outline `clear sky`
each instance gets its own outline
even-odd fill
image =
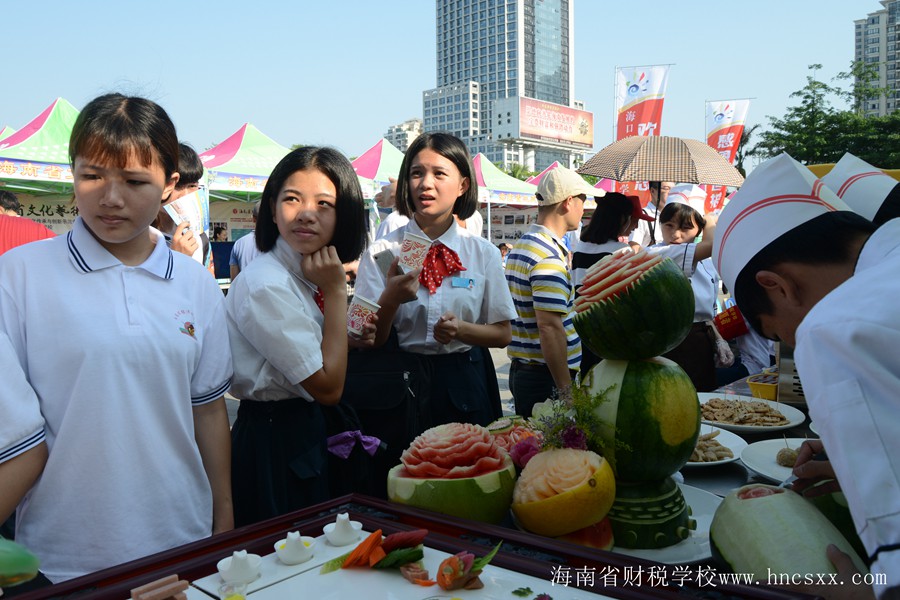
[[[432,0],[269,0],[205,2],[161,0],[146,2],[83,0],[48,0],[37,5],[3,2],[3,85],[0,90],[0,124],[20,128],[60,95],[80,108],[98,94],[113,91],[146,96],[160,103],[175,121],[180,137],[201,151],[223,140],[248,121],[281,144],[330,144],[352,157],[360,154],[382,137],[388,126],[422,115],[422,91],[435,86],[435,6]],[[854,51],[854,21],[882,7],[878,0],[573,0],[575,19],[575,94],[595,116],[595,150],[612,142],[614,67],[672,63],[661,133],[703,139],[705,100],[752,98],[747,124],[768,123],[766,115],[782,116],[788,106],[798,103],[788,96],[805,85],[810,63],[824,64],[819,76],[825,81],[849,67]]]

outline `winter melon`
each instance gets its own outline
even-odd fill
[[[710,528],[710,537],[713,555],[734,572],[751,574],[755,581],[767,582],[771,573],[803,577],[810,575],[816,582],[818,576],[837,572],[826,555],[827,545],[833,544],[849,555],[860,572],[866,572],[865,565],[851,545],[830,521],[809,502],[796,493],[768,485],[755,484],[742,487],[728,495],[717,509]]]

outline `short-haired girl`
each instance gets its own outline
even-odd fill
[[[486,370],[484,362],[492,359],[482,348],[507,346],[511,336],[510,321],[516,314],[504,275],[499,250],[487,240],[473,234],[455,220],[471,218],[477,207],[477,185],[468,151],[460,139],[445,133],[426,133],[418,137],[407,151],[399,173],[397,204],[399,212],[411,218],[406,225],[375,241],[361,259],[356,285],[356,294],[379,302],[376,346],[383,345],[395,328],[400,349],[421,355],[428,363],[431,372],[430,399],[430,422],[420,422],[419,428],[450,422],[488,423],[499,415],[499,393],[491,390],[496,387],[496,376],[490,381],[493,366]],[[374,256],[387,249],[398,259],[406,231],[432,240],[423,268],[401,274],[395,261],[385,279],[375,262]]]
[[[264,188],[255,233],[260,255],[234,280],[226,300],[229,335],[236,368],[231,393],[242,401],[232,432],[232,465],[236,525],[244,525],[289,512],[328,499],[325,423],[319,406],[339,403],[345,382],[348,346],[346,321],[347,296],[343,263],[355,260],[365,248],[366,230],[364,203],[358,179],[348,160],[333,148],[305,147],[291,152],[276,165]]]
[[[11,463],[41,476],[18,504],[16,540],[39,556],[43,573],[55,583],[171,548],[232,528],[228,421],[223,396],[232,375],[222,292],[200,264],[168,248],[162,235],[150,226],[178,179],[178,143],[174,125],[161,107],[146,99],[110,94],[92,100],[79,115],[72,130],[69,148],[78,216],[69,234],[12,250],[0,258],[0,332],[7,336],[38,401],[0,412],[30,424],[37,415],[40,427],[28,427],[0,444],[0,490],[17,489],[2,479]],[[50,450],[42,470],[40,457],[45,449]]]

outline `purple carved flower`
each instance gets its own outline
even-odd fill
[[[582,450],[587,450],[587,438],[584,432],[580,428],[575,425],[571,425],[566,428],[562,435],[563,448],[566,448]]]
[[[510,455],[515,465],[520,468],[524,468],[528,461],[535,455],[540,452],[540,446],[536,436],[530,436],[516,443],[510,451]]]

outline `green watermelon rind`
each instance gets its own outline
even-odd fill
[[[610,401],[602,403],[594,410],[602,422],[615,424],[615,428],[605,427],[598,433],[604,444],[603,449],[594,449],[610,461],[618,481],[629,482],[653,481],[662,479],[681,469],[688,460],[695,447],[700,431],[701,411],[696,390],[687,374],[673,361],[659,356],[651,359],[627,361],[605,360],[592,367],[583,380],[583,385],[592,395],[609,388]],[[656,403],[670,404],[676,401],[682,403],[682,409],[690,415],[681,421],[687,434],[683,440],[674,444],[666,443],[662,435],[660,423],[649,409]]]
[[[393,502],[457,517],[495,524],[499,524],[507,517],[511,505],[516,476],[515,465],[505,452],[503,468],[474,477],[454,479],[429,479],[406,477],[400,475],[403,465],[397,465],[388,472],[387,489],[388,498]]]
[[[628,485],[617,485],[616,498],[608,515],[611,524],[616,545],[623,548],[636,549],[656,549],[675,545],[690,536],[690,532],[696,528],[696,522],[691,517],[691,508],[686,502],[681,490],[670,476],[661,480]]]
[[[646,271],[626,290],[612,297],[595,302],[582,312],[576,313],[573,322],[583,344],[600,357],[621,360],[645,359],[664,354],[678,346],[688,334],[693,323],[695,300],[690,281],[671,259],[667,258]]]

